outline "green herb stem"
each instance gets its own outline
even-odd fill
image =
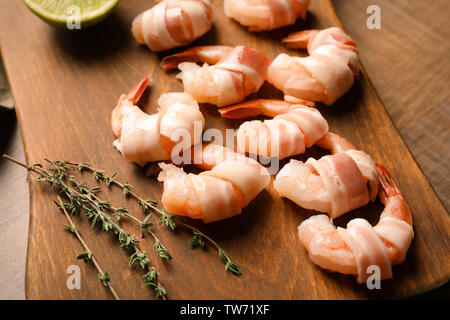
[[[100,219],[103,224],[103,231],[113,231],[117,236],[121,246],[133,252],[134,262],[139,262],[142,269],[148,272],[154,270],[153,274],[152,281],[148,281],[148,277],[144,279],[146,286],[152,287],[155,293],[158,298],[166,299],[166,292],[157,279],[158,274],[154,267],[149,267],[150,261],[146,253],[140,249],[134,236],[128,233],[121,227],[107,214],[103,212],[102,203],[104,206],[106,202],[97,201],[75,189],[80,187],[84,190],[82,185],[76,183],[76,188],[71,187],[63,181],[68,180],[74,181],[68,174],[65,166],[67,162],[52,161],[45,159],[52,167],[49,171],[45,170],[40,164],[29,166],[7,155],[3,155],[4,158],[13,162],[25,168],[30,172],[39,175],[35,177],[40,183],[47,182],[52,186],[57,184],[63,193],[70,201],[69,208],[72,213],[78,213],[81,209],[85,209],[88,219],[93,219],[93,226]],[[103,271],[99,276],[105,285],[109,282],[109,277],[107,273]],[[75,232],[74,226],[69,226],[70,231]],[[66,203],[63,208],[66,209]]]
[[[225,270],[231,272],[236,275],[240,275],[241,273],[238,267],[231,259],[226,251],[221,248],[213,239],[202,232],[199,229],[181,221],[173,216],[174,215],[167,214],[165,210],[157,206],[158,201],[150,200],[145,200],[134,191],[134,187],[127,183],[122,183],[115,179],[116,173],[109,177],[104,170],[96,169],[87,163],[79,163],[67,161],[63,164],[78,168],[79,171],[86,170],[92,173],[96,180],[101,180],[105,182],[107,186],[115,185],[124,191],[125,196],[134,198],[141,206],[142,210],[145,214],[149,207],[159,218],[159,224],[165,223],[170,229],[174,230],[177,224],[192,231],[194,235],[189,242],[190,247],[195,247],[197,244],[204,248],[204,243],[203,239],[217,249],[219,256],[225,265]],[[28,166],[6,155],[3,156],[3,157],[20,165],[27,169],[30,172],[34,172],[40,175],[43,174],[35,168],[43,169],[40,165]],[[137,222],[143,222],[131,215],[126,216]],[[47,159],[45,160],[52,164],[59,163],[61,162],[53,162]],[[153,233],[152,235],[155,240],[155,245],[158,241]]]
[[[200,237],[204,239],[216,248],[220,257],[225,264],[225,269],[239,276],[241,273],[237,265],[232,261],[227,253],[210,237],[205,234],[197,228],[183,222],[171,215],[168,215],[165,210],[160,208],[156,204],[159,202],[152,200],[145,200],[136,193],[131,185],[127,183],[122,183],[115,179],[116,173],[109,177],[104,170],[100,170],[93,168],[90,164],[84,163],[83,164],[70,162],[66,162],[66,164],[76,167],[80,170],[86,170],[94,174],[96,179],[104,181],[108,186],[113,184],[122,189],[127,191],[125,195],[135,199],[141,206],[145,212],[144,205],[152,209],[160,218],[160,224],[165,220],[168,225],[173,229],[175,228],[170,225],[167,219],[171,219],[176,222],[176,225],[180,225],[192,231],[195,237]]]
[[[120,216],[124,216],[130,219],[141,226],[142,231],[147,231],[153,238],[155,242],[155,247],[158,254],[162,259],[170,260],[172,257],[162,244],[160,240],[152,230],[148,229],[150,225],[144,221],[142,221],[129,213],[125,208],[117,208],[109,204],[108,205],[107,209],[116,214],[120,217]],[[90,200],[90,202],[98,207],[98,203],[102,203],[102,200],[89,189],[85,188],[85,192],[94,200]],[[82,185],[73,178],[70,180],[78,187]]]
[[[97,260],[93,255],[91,250],[89,248],[76,227],[76,226],[70,217],[65,207],[64,203],[59,196],[57,197],[58,201],[58,207],[62,210],[70,225],[71,229],[70,231],[75,234],[75,235],[86,251],[88,253],[90,253],[89,258],[92,262],[96,268],[99,273],[99,275],[104,275],[106,271],[103,271]],[[120,298],[111,284],[110,284],[106,286],[112,294],[116,300],[120,300]]]

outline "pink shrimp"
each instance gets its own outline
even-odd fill
[[[172,151],[179,142],[181,136],[188,136],[192,139],[188,141],[182,141],[183,148],[186,149],[195,144],[200,142],[201,136],[195,135],[194,131],[197,125],[202,132],[205,121],[197,103],[188,93],[169,93],[161,95],[158,101],[160,108],[159,112],[151,115],[145,113],[139,107],[135,105],[144,91],[148,83],[148,79],[144,78],[127,94],[125,94],[120,97],[117,105],[112,112],[111,121],[112,130],[114,134],[118,139],[114,142],[114,146],[119,150],[126,161],[139,163],[164,160],[170,160]]]
[[[270,183],[271,179],[266,169],[257,162],[242,155],[234,153],[232,150],[213,144],[202,146],[202,154],[197,166],[210,169],[197,175],[191,173],[187,174],[182,169],[171,164],[159,163],[162,170],[157,179],[164,182],[164,190],[161,201],[165,210],[173,214],[187,216],[194,219],[200,219],[207,223],[225,219],[240,214],[245,207]]]
[[[359,76],[359,63],[357,45],[349,36],[340,29],[335,27],[322,30],[309,30],[295,33],[282,40],[289,48],[308,48],[309,57],[292,57],[286,54],[279,54],[268,69],[268,81],[285,93],[285,100],[294,101],[303,100],[322,102],[327,105],[331,105],[348,91]]]
[[[243,46],[232,47],[220,46],[201,46],[192,48],[180,53],[165,57],[162,62],[162,67],[167,70],[177,66],[182,72],[176,77],[182,80],[186,92],[190,93],[198,102],[205,103],[210,103],[220,107],[240,102],[248,95],[259,90],[266,78],[267,73],[267,69],[270,64],[270,60],[262,53],[256,50]],[[194,62],[205,62],[204,66],[199,66]]]
[[[274,119],[262,121],[258,120],[244,122],[240,127],[237,133],[238,151],[259,155],[265,157],[276,157],[280,159],[295,155],[304,153],[306,148],[308,148],[315,144],[328,130],[328,124],[317,109],[302,105],[294,104],[279,100],[269,100],[259,99],[228,107],[219,110],[222,117],[236,119],[245,118],[262,114],[270,117],[274,117]]]
[[[387,170],[381,165],[377,163],[377,169],[379,173],[380,183],[379,197],[385,208],[381,215],[379,223],[374,228],[377,234],[382,240],[386,247],[390,261],[394,264],[402,263],[405,260],[407,251],[414,236],[412,228],[413,223],[411,211],[398,188],[396,184],[392,179]]]
[[[370,200],[374,201],[378,192],[379,177],[373,159],[366,153],[357,149],[350,141],[332,132],[328,132],[320,139],[316,143],[316,145],[324,149],[330,150],[331,154],[345,153],[353,159],[362,175],[368,187]]]
[[[147,44],[152,51],[162,51],[181,46],[187,45],[204,34],[211,29],[212,23],[212,13],[211,0],[164,0],[137,16],[132,23],[132,32],[138,43]]]
[[[250,31],[272,30],[284,26],[294,24],[298,17],[300,17],[304,20],[311,0],[224,0],[224,6],[225,14],[234,19],[244,26],[248,26]]]
[[[347,228],[336,228],[326,215],[313,216],[301,223],[298,229],[299,237],[313,262],[322,268],[340,273],[357,275],[357,283],[364,283],[370,275],[368,266],[379,266],[381,279],[387,279],[392,277],[392,264],[398,264],[403,262],[414,235],[411,212],[396,185],[385,168],[381,165],[377,164],[381,186],[378,194],[385,207],[377,225],[373,228],[365,219],[353,219],[347,224]]]
[[[365,205],[375,200],[378,190],[378,176],[375,164],[371,157],[365,153],[356,149],[349,141],[330,132],[326,132],[316,143],[320,147],[331,150],[332,155],[325,156],[318,160],[310,158],[305,162],[293,160],[281,169],[274,182],[274,186],[281,196],[288,198],[304,208],[328,213],[333,218]]]

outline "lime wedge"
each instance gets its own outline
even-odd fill
[[[55,26],[68,29],[82,29],[97,24],[106,18],[113,10],[120,0],[23,0],[29,9],[39,17],[48,23]]]

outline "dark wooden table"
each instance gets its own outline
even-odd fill
[[[358,0],[334,0],[336,9],[347,30],[357,41],[361,51],[361,59],[389,113],[411,151],[447,209],[450,204],[450,182],[447,176],[449,172],[450,148],[449,91],[446,87],[450,79],[450,63],[447,58],[450,47],[450,24],[447,13],[450,8],[450,3],[446,0],[435,0],[432,4],[417,0],[379,0],[375,3],[381,7],[382,30],[367,30],[366,25],[367,14],[365,9],[374,1]],[[0,263],[0,298],[24,298],[24,271],[28,222],[28,190],[25,171],[1,160],[0,165],[0,256],[4,257]],[[9,112],[0,113],[0,152],[7,152],[20,159],[24,158],[20,135],[14,114]],[[448,297],[448,287],[422,297]]]

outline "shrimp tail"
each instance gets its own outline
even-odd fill
[[[219,109],[219,113],[220,113],[222,117],[232,119],[239,119],[253,117],[260,115],[266,115],[264,116],[274,117],[281,114],[289,112],[291,108],[292,104],[281,100],[259,99],[255,99],[257,100],[248,101],[244,103],[233,105],[225,108]]]
[[[161,67],[165,70],[171,70],[177,68],[178,65],[183,62],[192,62],[196,63],[201,61],[199,56],[195,52],[194,48],[178,53],[164,57],[161,62]]]
[[[390,198],[398,196],[402,197],[400,190],[399,190],[397,185],[393,180],[391,176],[387,170],[384,166],[380,164],[376,164],[377,172],[378,170],[380,184],[379,193],[380,200],[386,205],[389,199]]]
[[[224,46],[197,46],[175,54],[167,56],[161,60],[161,67],[165,70],[169,70],[177,68],[178,65],[183,62],[194,62],[192,63],[204,62],[210,64],[215,64],[221,59],[227,55],[232,49],[232,47]]]
[[[149,82],[149,78],[145,77],[137,84],[136,84],[126,96],[126,99],[132,103],[135,104],[137,103],[145,90]]]
[[[136,104],[142,95],[148,84],[149,80],[146,76],[138,83],[126,94],[121,95],[115,108],[113,109],[111,117],[111,127],[113,132],[115,136],[119,138],[121,136],[122,126],[122,122],[124,117],[128,110],[127,106],[129,107]]]
[[[392,217],[405,222],[410,226],[414,225],[413,224],[412,215],[411,211],[398,187],[387,170],[384,166],[380,164],[376,164],[376,166],[378,173],[380,185],[378,192],[379,197],[381,202],[385,205],[385,209],[381,215],[380,221],[387,217]]]
[[[293,33],[282,39],[282,41],[288,48],[297,49],[305,49],[309,46],[308,45],[315,37],[320,31],[321,30],[304,30],[306,31],[302,31]]]

